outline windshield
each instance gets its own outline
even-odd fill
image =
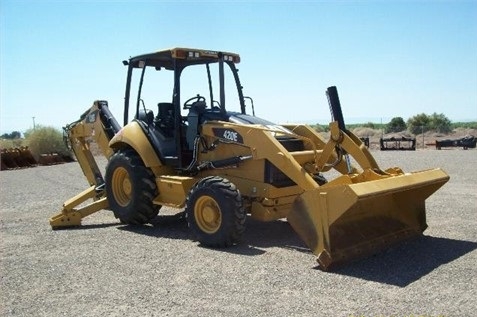
[[[205,64],[201,64],[189,65],[177,72],[180,77],[179,87],[176,89],[179,93],[174,101],[174,71],[150,66],[145,66],[145,68],[133,68],[131,76],[131,85],[129,97],[129,105],[128,117],[133,119],[136,115],[136,108],[141,109],[147,109],[157,113],[159,103],[172,103],[177,102],[180,108],[182,117],[186,115],[188,110],[184,109],[184,105],[188,100],[195,102],[198,95],[204,99],[208,109],[215,107],[218,109],[222,106],[220,102],[220,70],[219,63],[215,62]],[[241,88],[238,88],[234,75],[235,68],[233,64],[224,63],[224,92],[227,111],[242,112],[241,101]]]
[[[186,67],[182,72],[181,76],[180,99],[181,106],[189,99],[199,95],[204,97],[206,102],[207,108],[219,108],[222,106],[220,100],[220,87],[219,66],[217,62],[204,65],[195,65]],[[224,85],[225,99],[227,111],[232,111],[241,112],[240,99],[234,77],[232,72],[227,70],[226,66],[224,73]],[[209,80],[209,72],[210,74],[210,83]]]

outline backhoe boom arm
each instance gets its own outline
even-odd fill
[[[109,208],[104,189],[104,179],[95,159],[91,149],[91,142],[96,143],[105,157],[109,159],[113,153],[112,149],[109,146],[109,141],[121,128],[109,109],[106,101],[95,101],[92,107],[83,114],[80,119],[64,127],[64,139],[67,144],[73,151],[90,186],[91,187],[65,202],[61,211],[57,214],[50,218],[50,225],[54,228],[76,226],[81,225],[81,219],[89,215],[102,209]],[[93,202],[80,208],[77,206],[92,198]]]

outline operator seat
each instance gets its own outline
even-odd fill
[[[150,125],[153,123],[154,117],[153,111],[148,109],[139,109],[138,116],[137,114],[136,119],[142,121],[148,125]]]
[[[172,103],[168,103],[162,102],[164,103],[158,103],[158,114],[154,120],[155,126],[160,129],[163,134],[167,137],[173,137],[174,135],[175,120],[174,115],[174,106]]]
[[[206,108],[206,101],[197,101],[192,104],[187,117],[188,126],[187,129],[186,137],[188,148],[189,150],[193,150],[194,146],[194,141],[198,133],[198,129],[200,121],[200,117],[204,112]]]

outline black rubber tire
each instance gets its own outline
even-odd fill
[[[245,212],[241,195],[235,185],[228,180],[217,176],[210,176],[202,179],[192,188],[186,200],[186,207],[185,212],[188,225],[194,235],[200,243],[206,246],[218,248],[228,247],[239,243],[245,228],[246,213]]]
[[[131,150],[116,152],[108,162],[106,170],[106,192],[110,208],[114,214],[122,223],[139,225],[147,223],[157,216],[161,206],[153,204],[153,200],[158,194],[158,192],[153,173],[150,169],[145,167],[141,159],[138,154]]]

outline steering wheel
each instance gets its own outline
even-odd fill
[[[204,102],[205,105],[206,98],[198,94],[195,96],[185,101],[183,105],[183,109],[191,109],[193,105],[194,104],[198,102]]]

